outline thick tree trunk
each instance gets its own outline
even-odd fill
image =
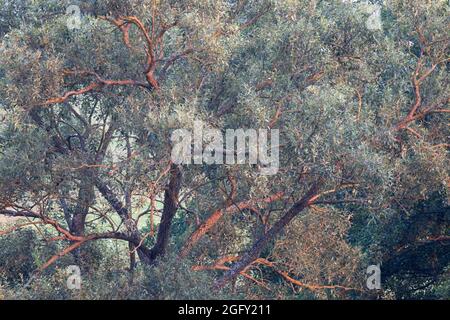
[[[172,221],[178,207],[178,199],[182,177],[181,172],[178,166],[173,165],[171,169],[169,183],[165,192],[163,212],[155,246],[151,250],[141,245],[137,250],[137,252],[141,261],[146,264],[153,264],[154,260],[165,253],[169,240]],[[111,206],[119,215],[123,221],[127,221],[129,218],[128,210],[105,183],[98,178],[94,182],[98,190]],[[138,230],[128,230],[129,235],[134,241],[134,243],[140,243],[140,236]]]
[[[81,177],[80,187],[78,195],[77,203],[73,211],[70,225],[69,230],[72,235],[79,236],[85,236],[85,230],[86,218],[89,212],[89,210],[95,199],[95,194],[93,180],[93,172],[89,169],[83,171]],[[77,262],[81,265],[83,265],[83,261],[85,257],[85,253],[81,247],[79,247],[72,252]]]
[[[83,236],[85,231],[85,227],[86,217],[89,212],[89,209],[93,202],[95,197],[94,187],[93,180],[89,171],[84,172],[81,180],[81,185],[79,190],[78,201],[73,213],[72,222],[70,228],[71,233],[78,236]]]
[[[178,208],[178,199],[182,181],[182,175],[180,169],[177,165],[172,165],[170,174],[170,178],[169,183],[165,191],[164,198],[164,205],[161,220],[158,231],[156,244],[151,251],[151,259],[154,260],[158,257],[164,254],[167,248],[170,236],[170,233],[172,222]]]

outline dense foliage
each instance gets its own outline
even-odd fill
[[[300,299],[421,298],[448,299],[450,291],[449,146],[449,1],[389,0],[383,1],[301,0],[106,0],[78,1],[82,23],[71,29],[72,17],[65,13],[71,1],[36,0],[0,1],[0,218],[0,251],[0,299],[170,299],[253,298]],[[219,129],[279,129],[279,171],[273,175],[261,175],[261,164],[178,164],[171,162],[171,134],[177,129],[193,129],[194,121],[201,121],[205,127]],[[366,268],[371,265],[381,265],[381,290],[366,288]],[[68,289],[66,267],[81,266],[82,290]]]

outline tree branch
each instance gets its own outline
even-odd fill
[[[271,241],[290,223],[290,221],[306,208],[313,203],[317,196],[323,181],[318,181],[311,187],[304,197],[294,204],[272,227],[267,233],[263,235],[243,257],[227,272],[215,283],[215,287],[219,289],[225,286],[227,282],[235,278],[237,274],[238,274],[254,261],[256,260],[261,252],[266,246]]]

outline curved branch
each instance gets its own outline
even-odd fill
[[[273,240],[291,221],[294,218],[301,212],[313,203],[318,197],[320,188],[322,184],[321,179],[319,181],[313,184],[307,193],[288,210],[272,227],[267,233],[263,235],[243,257],[227,272],[215,283],[215,288],[223,288],[227,282],[235,278],[237,274],[244,270],[257,259],[259,255],[269,242]]]
[[[67,70],[63,72],[67,74],[92,75],[96,77],[97,81],[90,84],[80,89],[76,90],[72,90],[65,93],[60,97],[51,98],[34,106],[46,106],[66,102],[70,97],[84,94],[95,90],[100,89],[106,86],[137,86],[142,87],[148,89],[152,88],[146,83],[138,81],[128,79],[124,80],[108,80],[104,79],[94,72],[88,71],[81,71]]]
[[[325,289],[341,289],[345,291],[362,291],[359,289],[353,288],[340,285],[328,285],[310,284],[304,283],[300,281],[289,276],[290,275],[286,272],[276,269],[274,263],[266,259],[260,258],[259,258],[253,262],[258,263],[272,268],[275,272],[282,276],[285,280],[298,286],[300,286],[308,289],[312,291],[320,290]]]
[[[237,204],[230,204],[224,209],[219,209],[214,211],[190,236],[183,247],[180,253],[180,257],[184,258],[190,253],[193,248],[206,233],[226,214],[231,214],[245,209],[252,208],[256,205],[260,203],[268,204],[274,202],[283,198],[284,194],[283,192],[279,192],[275,194],[266,198],[260,199],[254,199],[246,201],[241,202]]]

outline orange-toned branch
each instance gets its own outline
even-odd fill
[[[149,89],[151,88],[145,83],[138,81],[128,79],[124,80],[108,80],[104,79],[94,72],[88,71],[66,70],[63,72],[66,74],[81,75],[85,76],[87,75],[94,76],[98,80],[80,89],[76,90],[72,90],[65,93],[59,97],[51,98],[37,105],[38,106],[45,106],[60,103],[67,101],[70,97],[75,96],[81,95],[95,90],[100,89],[106,86],[136,86],[143,87]]]
[[[431,46],[436,42],[429,43],[419,27],[416,31],[418,35],[419,41],[421,47],[419,57],[414,71],[411,77],[411,81],[414,92],[414,101],[406,117],[401,120],[396,126],[396,130],[402,130],[407,128],[408,124],[422,117],[434,109],[434,105],[420,112],[418,112],[421,107],[423,101],[421,91],[421,85],[436,69],[439,65],[447,63],[450,59],[450,58],[443,58],[436,59],[431,63],[431,67],[425,70],[423,70],[425,63],[425,57],[429,55]],[[445,98],[444,101],[448,102],[448,98]]]
[[[48,268],[48,267],[54,263],[60,258],[69,253],[80,247],[80,246],[86,242],[86,241],[87,240],[83,241],[76,242],[71,245],[58,253],[50,258],[49,260],[40,267],[38,272],[41,272]]]
[[[227,256],[217,260],[215,264],[213,265],[201,265],[193,266],[192,269],[194,271],[216,270],[222,270],[226,271],[230,270],[230,267],[226,266],[225,267],[225,263],[234,261],[238,259],[240,257],[234,256]],[[240,275],[250,280],[260,286],[270,291],[270,288],[262,281],[256,279],[244,271],[240,271]]]
[[[345,291],[362,291],[359,289],[353,288],[340,285],[328,285],[310,284],[304,283],[298,280],[293,278],[286,272],[279,270],[276,268],[274,263],[266,259],[260,258],[259,258],[253,262],[255,263],[260,264],[270,267],[287,281],[296,285],[299,286],[306,288],[313,291],[327,289],[341,289]]]
[[[279,192],[275,194],[266,198],[260,199],[254,199],[246,201],[241,202],[237,204],[230,204],[224,209],[218,209],[213,212],[191,235],[186,242],[183,248],[180,253],[180,257],[186,257],[203,236],[226,214],[231,214],[246,209],[251,208],[258,204],[268,204],[274,202],[283,198],[284,194],[283,192]]]
[[[244,270],[256,260],[269,242],[276,238],[281,231],[301,212],[311,205],[313,203],[313,199],[320,193],[319,191],[323,184],[323,179],[320,179],[315,182],[301,199],[294,203],[292,207],[284,213],[278,221],[263,235],[253,244],[252,248],[237,261],[230,270],[225,273],[220,279],[215,282],[215,286],[217,289],[222,288],[227,284],[227,282],[235,278],[240,272]]]

